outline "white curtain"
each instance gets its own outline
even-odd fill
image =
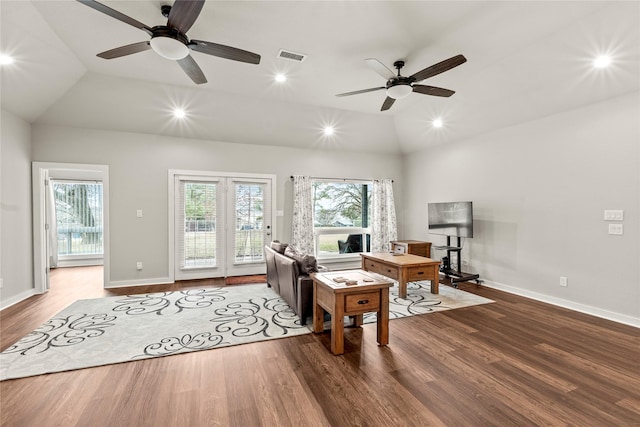
[[[391,249],[390,241],[397,240],[397,229],[395,209],[393,194],[392,179],[385,179],[381,180],[374,180],[373,184],[372,201],[372,223],[371,252],[389,252]]]
[[[292,231],[292,239],[290,244],[305,254],[314,254],[313,215],[313,190],[311,177],[305,176],[293,176],[293,208]]]

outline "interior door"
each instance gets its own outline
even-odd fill
[[[176,199],[174,204],[175,248],[174,252],[175,280],[184,280],[258,274],[264,274],[266,270],[264,260],[263,247],[266,241],[271,240],[272,179],[249,177],[220,176],[176,175],[174,179],[174,192]]]

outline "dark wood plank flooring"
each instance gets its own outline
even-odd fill
[[[0,425],[5,426],[433,426],[640,426],[640,338],[639,329],[472,284],[461,284],[460,288],[493,299],[496,303],[390,321],[390,344],[386,348],[377,346],[375,324],[347,329],[344,356],[333,356],[329,351],[329,334],[311,335],[7,381],[0,383]],[[101,267],[54,270],[50,293],[32,298],[0,312],[0,349],[4,349],[77,299],[145,292],[152,288],[102,289]],[[152,287],[154,291],[225,284],[223,280],[204,280]]]

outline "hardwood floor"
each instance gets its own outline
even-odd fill
[[[0,387],[0,424],[4,426],[416,426],[525,426],[529,425],[620,426],[640,425],[640,330],[635,328],[472,284],[461,284],[461,289],[493,299],[494,303],[390,321],[390,343],[386,348],[376,345],[376,324],[345,330],[345,355],[336,357],[329,352],[329,334],[309,335],[1,382]],[[2,350],[77,299],[148,291],[140,288],[102,290],[101,267],[54,270],[51,291],[0,312],[0,334]],[[157,290],[224,284],[220,279],[153,287]]]

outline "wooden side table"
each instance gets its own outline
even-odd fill
[[[346,270],[326,273],[312,273],[313,285],[313,329],[314,333],[324,332],[324,310],[331,314],[331,352],[336,355],[344,354],[344,316],[354,316],[356,326],[362,325],[364,312],[377,312],[377,341],[380,346],[388,345],[389,299],[389,289],[394,282],[375,277],[362,270]],[[343,279],[356,281],[356,284],[348,285]]]
[[[430,280],[431,293],[435,294],[439,294],[439,269],[440,261],[411,254],[405,254],[399,255],[386,252],[379,253],[364,253],[360,254],[362,259],[362,269],[383,275],[389,277],[398,281],[399,289],[399,298],[407,298],[407,282],[421,280]]]
[[[404,253],[416,255],[424,257],[430,258],[431,248],[431,242],[412,240],[399,240],[395,241],[391,241],[392,251],[393,253],[396,247],[400,247],[404,248]]]

